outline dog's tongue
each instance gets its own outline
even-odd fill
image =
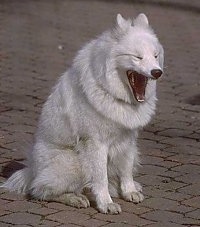
[[[143,76],[144,75],[138,73],[134,71],[128,70],[127,72],[127,76],[131,87],[136,100],[139,102],[143,102],[145,99],[145,91],[147,83],[147,77]]]

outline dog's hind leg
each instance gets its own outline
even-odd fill
[[[80,194],[85,184],[84,178],[80,164],[76,155],[72,150],[54,150],[55,156],[48,160],[44,165],[40,164],[36,172],[33,180],[30,185],[29,190],[29,195],[37,199],[49,201],[54,201],[66,204],[75,207],[88,207],[89,203],[88,199],[84,195]]]
[[[78,208],[86,208],[90,206],[90,203],[88,199],[85,195],[81,194],[69,193],[64,193],[64,194],[57,196],[47,196],[45,200],[48,201],[53,201],[66,204],[67,205]]]
[[[45,173],[46,171],[50,171],[46,170],[39,176],[37,176],[30,188],[30,195],[35,198],[38,199],[46,201],[53,201],[65,204],[74,207],[81,208],[85,208],[90,206],[90,203],[86,196],[80,193],[79,184],[79,182],[71,182],[71,186],[67,185],[64,181],[68,179],[65,178],[57,179],[53,176],[52,178],[50,177],[46,178]]]

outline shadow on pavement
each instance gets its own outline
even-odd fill
[[[18,170],[19,170],[25,167],[25,165],[21,163],[14,161],[9,162],[6,166],[5,165],[2,169],[1,176],[5,178],[9,178],[12,174]]]
[[[197,95],[192,97],[187,100],[186,99],[186,103],[193,105],[200,105],[200,94]]]

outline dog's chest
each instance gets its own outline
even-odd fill
[[[103,142],[106,142],[104,143],[109,145],[107,146],[111,146],[114,144],[119,144],[126,140],[135,140],[136,136],[137,133],[133,130],[128,129],[122,126],[117,123],[110,120],[106,120],[99,126],[98,131],[99,135],[98,135]]]

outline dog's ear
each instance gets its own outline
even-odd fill
[[[145,14],[142,13],[140,14],[136,17],[137,18],[133,20],[133,25],[136,26],[140,26],[145,27],[149,26],[148,18],[147,18]]]
[[[117,26],[118,26],[122,29],[127,26],[127,21],[123,18],[121,14],[117,14],[116,23],[117,21]]]
[[[117,28],[122,30],[123,31],[127,31],[127,30],[131,25],[131,21],[129,20],[124,19],[121,14],[117,14],[116,22]]]

